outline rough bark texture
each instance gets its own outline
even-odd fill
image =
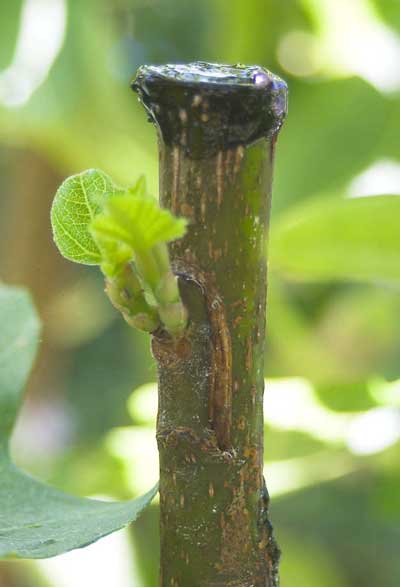
[[[161,333],[153,338],[153,352],[159,366],[159,409],[157,435],[160,457],[161,548],[161,587],[273,587],[277,585],[279,553],[268,517],[268,496],[263,477],[263,413],[266,265],[266,245],[271,189],[273,145],[286,111],[286,85],[264,69],[191,64],[186,66],[143,67],[133,85],[158,128],[160,155],[160,195],[162,205],[191,220],[186,237],[173,243],[170,249],[174,270],[180,278],[181,294],[191,320],[184,338],[176,342]]]

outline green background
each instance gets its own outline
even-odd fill
[[[397,0],[175,0],[28,0],[3,0],[0,9],[0,280],[29,287],[44,324],[40,355],[30,381],[27,399],[13,443],[17,462],[42,479],[74,494],[129,499],[152,487],[154,408],[150,390],[134,391],[138,386],[156,381],[155,368],[150,355],[148,338],[129,329],[106,302],[98,270],[70,264],[60,257],[52,241],[49,212],[55,190],[66,176],[89,167],[101,167],[118,182],[131,184],[144,172],[151,191],[157,192],[157,149],[155,133],[128,84],[139,64],[197,60],[255,63],[268,67],[288,81],[290,96],[289,116],[278,140],[271,225],[266,366],[266,475],[272,494],[272,515],[282,551],[282,587],[394,587],[400,584],[400,471],[400,318],[400,140],[400,6]],[[157,508],[156,504],[137,522],[125,547],[111,542],[109,554],[81,553],[81,559],[55,559],[54,566],[38,563],[0,563],[0,587],[76,587],[70,568],[87,564],[94,584],[96,573],[108,556],[111,566],[131,552],[135,587],[157,586]]]

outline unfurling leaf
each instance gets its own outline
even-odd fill
[[[65,180],[57,191],[51,210],[51,218],[55,243],[63,256],[72,261],[84,264],[92,265],[101,264],[101,254],[98,247],[89,231],[89,225],[95,217],[104,207],[106,201],[114,195],[122,192],[108,175],[99,170],[91,169],[70,177]]]
[[[0,285],[0,498],[0,558],[46,558],[85,546],[108,534],[120,529],[136,519],[145,507],[151,502],[157,491],[157,486],[138,499],[122,503],[113,503],[70,496],[38,481],[19,470],[12,462],[9,455],[9,441],[21,401],[22,391],[34,359],[40,328],[38,319],[28,294],[21,289]]]
[[[131,248],[132,252],[148,251],[159,242],[167,242],[182,237],[185,233],[187,223],[185,219],[175,217],[167,210],[161,209],[154,200],[144,197],[134,196],[128,193],[116,196],[108,201],[103,212],[95,217],[91,224],[91,230],[96,242],[111,241],[123,243]]]

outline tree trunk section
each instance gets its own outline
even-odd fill
[[[162,332],[153,338],[153,353],[158,363],[159,379],[159,407],[157,437],[160,457],[161,552],[161,587],[275,587],[278,583],[279,550],[275,542],[268,516],[268,496],[263,477],[263,412],[266,288],[266,245],[270,204],[274,142],[286,112],[286,85],[278,78],[262,68],[217,66],[199,63],[183,66],[142,67],[133,85],[158,129],[160,161],[160,203],[175,214],[190,219],[187,235],[170,246],[173,269],[179,277],[181,295],[189,313],[189,325],[183,338],[175,341]]]

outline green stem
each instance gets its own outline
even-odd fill
[[[165,243],[159,243],[149,251],[141,252],[136,254],[136,262],[137,268],[145,283],[149,285],[151,289],[157,304],[157,309],[161,320],[167,331],[174,337],[178,337],[183,334],[187,324],[187,313],[181,299],[176,278],[171,270],[171,266],[167,247]]]
[[[135,254],[135,260],[137,269],[143,280],[151,289],[154,293],[160,281],[162,276],[160,270],[152,250],[145,250],[143,251],[137,251]]]
[[[167,247],[165,243],[159,243],[154,249],[154,255],[162,276],[158,285],[155,291],[155,297],[159,305],[158,308],[160,317],[166,328],[173,336],[178,337],[182,335],[187,325],[187,321],[188,317],[186,308],[182,302],[178,286],[177,278],[172,271]]]
[[[156,309],[148,304],[145,298],[139,279],[135,274],[131,266],[127,264],[114,277],[106,277],[106,292],[110,300],[116,309],[121,312],[126,321],[132,326],[148,332],[154,332],[160,325],[160,323]]]
[[[266,276],[266,241],[270,203],[273,145],[285,113],[286,87],[279,79],[263,69],[193,64],[185,66],[144,67],[140,69],[134,85],[159,131],[160,165],[160,195],[162,204],[176,214],[190,217],[188,235],[172,244],[170,250],[172,265],[180,278],[180,292],[189,314],[190,324],[184,338],[175,341],[161,335],[153,337],[153,352],[159,367],[159,408],[157,436],[160,456],[161,558],[161,587],[272,587],[276,585],[279,554],[268,517],[268,497],[263,478],[263,395]]]

